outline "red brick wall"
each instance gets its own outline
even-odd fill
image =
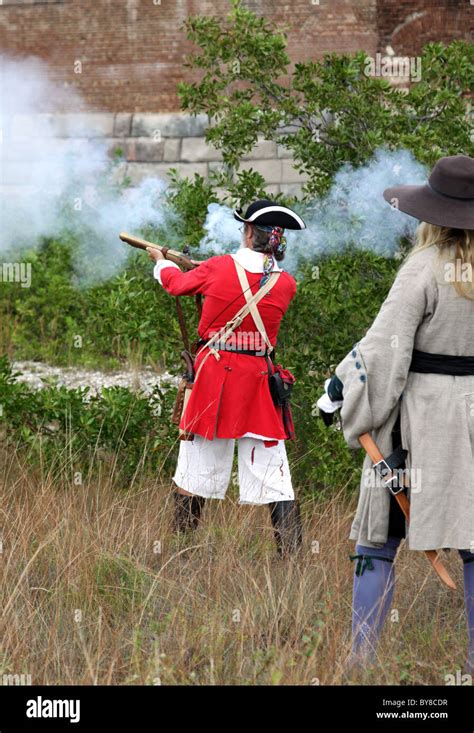
[[[182,66],[183,54],[190,49],[180,28],[187,16],[197,14],[228,14],[230,7],[228,0],[161,0],[161,4],[154,4],[153,0],[66,0],[53,3],[11,5],[5,0],[0,6],[0,50],[11,55],[37,55],[50,63],[55,79],[79,89],[87,108],[103,111],[147,111],[162,112],[180,109],[176,93],[176,84],[183,78],[185,71]],[[315,57],[326,51],[353,51],[363,47],[373,53],[377,46],[375,0],[305,0],[271,0],[251,1],[246,3],[252,10],[288,27],[290,57],[295,61]],[[82,64],[82,74],[74,74],[74,64],[78,59]],[[47,111],[48,100],[43,104]]]
[[[179,109],[175,86],[187,73],[182,65],[183,55],[190,50],[180,27],[187,16],[195,14],[227,14],[230,6],[229,0],[162,0],[160,5],[157,0],[64,0],[8,4],[13,0],[4,0],[0,7],[0,50],[12,56],[36,55],[49,62],[55,79],[80,91],[84,102],[83,107],[98,111],[165,112]],[[415,54],[427,40],[467,37],[472,33],[474,7],[466,0],[455,1],[400,0],[313,0],[248,0],[246,6],[288,28],[290,57],[295,61],[314,58],[327,51],[352,52],[361,48],[372,54],[390,42],[398,53]],[[82,65],[82,74],[74,73],[74,65],[79,60]],[[406,20],[413,12],[421,12],[422,16]],[[44,110],[48,111],[48,100],[44,100]],[[79,105],[70,111],[81,110]]]
[[[387,45],[391,45],[397,55],[418,55],[422,46],[431,41],[441,41],[447,43],[455,39],[474,40],[474,5],[470,4],[469,0],[395,0],[378,0],[377,21],[381,50],[384,50]]]

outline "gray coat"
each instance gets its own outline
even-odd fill
[[[391,453],[391,431],[399,410],[401,415],[402,444],[409,452],[407,464],[410,478],[411,519],[408,535],[409,547],[414,550],[447,548],[474,549],[474,376],[456,376],[408,372],[413,349],[431,353],[474,356],[474,301],[459,296],[446,277],[446,259],[442,259],[435,246],[410,256],[402,267],[375,321],[364,337],[337,367],[336,374],[342,380],[344,401],[341,413],[344,435],[350,447],[359,447],[358,436],[371,431],[383,454]],[[374,484],[370,461],[366,458],[362,475],[360,498],[350,537],[364,545],[375,546],[387,540],[389,512],[389,493],[385,487]]]

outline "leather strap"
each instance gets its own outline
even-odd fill
[[[401,445],[397,445],[399,446],[387,457],[385,459],[386,464],[393,470],[397,469],[403,466],[405,462],[409,452],[405,449],[403,449]]]
[[[390,487],[390,483],[396,479],[396,474],[387,463],[370,433],[365,433],[359,437],[359,442],[366,452],[380,476],[382,476],[384,482],[387,487],[395,497],[408,522],[410,514],[410,503],[406,494],[401,491],[394,493]],[[456,590],[456,585],[445,568],[436,550],[426,550],[425,554],[439,577],[451,590]]]
[[[198,314],[199,318],[201,318],[202,314],[203,303],[202,302],[202,294],[198,292],[195,296],[195,301]]]
[[[228,322],[202,346],[196,357],[207,347],[209,350],[200,365],[196,373],[194,382],[196,382],[199,374],[204,364],[212,353],[217,360],[220,360],[220,355],[214,346],[217,342],[225,343],[233,332],[242,322],[249,313],[253,303],[258,303],[272,288],[278,279],[279,273],[273,272],[267,281],[239,310],[232,319]]]
[[[256,303],[252,301],[250,286],[245,269],[240,263],[234,260],[241,287],[245,298],[250,308],[250,312],[255,324],[267,347],[269,355],[273,351],[273,347],[269,339],[262,319],[257,307]]]

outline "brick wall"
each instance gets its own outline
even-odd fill
[[[467,0],[396,0],[377,0],[377,25],[380,48],[384,50],[387,45],[391,45],[397,55],[418,55],[422,46],[431,41],[441,41],[447,43],[455,39],[462,39],[474,41],[474,5]]]
[[[128,177],[134,185],[150,174],[167,178],[170,167],[177,167],[183,175],[206,174],[222,165],[219,153],[205,144],[205,117],[194,119],[179,113],[176,85],[188,73],[183,67],[183,55],[190,51],[181,27],[187,16],[195,14],[226,14],[230,7],[226,0],[35,0],[0,0],[0,51],[11,56],[38,56],[47,62],[53,79],[66,88],[75,89],[81,94],[69,100],[55,120],[58,136],[101,137],[111,153],[119,147],[124,155],[116,170],[117,181]],[[248,0],[246,6],[288,28],[289,57],[295,62],[317,57],[328,51],[352,52],[362,48],[372,55],[391,45],[397,55],[417,55],[425,42],[432,40],[448,41],[454,38],[472,38],[474,7],[467,0],[307,0]],[[267,181],[269,194],[280,192],[298,194],[304,179],[294,169],[288,153],[273,142],[261,141],[241,165],[260,171]],[[4,165],[0,183],[8,187],[22,182],[9,179],[8,168]],[[43,99],[42,110],[47,113],[50,99]],[[18,176],[18,167],[12,165],[12,175]]]
[[[183,58],[191,49],[182,30],[184,19],[195,14],[225,15],[229,10],[230,0],[1,0],[0,5],[0,52],[13,56],[37,56],[48,62],[54,79],[70,88],[77,89],[83,102],[70,102],[73,108],[64,111],[91,110],[121,112],[166,112],[180,109],[175,85],[190,74],[183,67]],[[417,55],[423,44],[430,40],[474,39],[474,5],[467,0],[325,0],[247,0],[246,5],[254,11],[287,28],[290,58],[295,62],[317,57],[328,51],[349,52],[363,49],[372,55],[390,44],[397,54]],[[44,99],[44,111],[48,109],[48,100]]]
[[[84,108],[100,111],[165,112],[179,109],[175,86],[184,76],[183,57],[190,49],[181,28],[187,16],[198,14],[226,14],[231,6],[228,0],[61,0],[50,2],[24,2],[4,0],[0,5],[0,50],[10,55],[36,55],[47,61],[56,80],[78,90],[84,101]],[[288,27],[290,56],[294,62],[320,55],[326,51],[354,51],[362,47],[374,53],[377,44],[375,0],[314,0],[252,0],[246,3],[252,10]],[[81,73],[76,73],[79,61],[82,67]],[[49,101],[44,100],[45,112]],[[81,108],[76,104],[74,112]]]

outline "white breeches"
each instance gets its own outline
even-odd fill
[[[266,441],[254,438],[245,437],[238,439],[238,480],[240,492],[240,504],[266,504],[271,502],[293,500],[294,495],[284,440]],[[190,493],[201,497],[223,499],[230,481],[233,463],[235,439],[218,439],[208,440],[196,434],[192,441],[181,441],[177,465],[173,479],[178,487]]]

